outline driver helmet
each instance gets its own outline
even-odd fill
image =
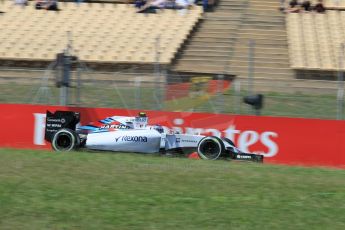
[[[147,117],[146,113],[144,112],[139,112],[138,115],[138,117]]]

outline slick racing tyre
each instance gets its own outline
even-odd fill
[[[202,138],[198,145],[197,152],[200,158],[202,159],[211,160],[215,160],[219,158],[224,152],[225,154],[225,148],[223,143],[221,139],[217,137],[213,136],[209,136]]]
[[[52,143],[52,148],[56,151],[70,151],[79,147],[80,143],[80,139],[78,135],[73,130],[69,129],[65,128],[67,129],[62,129],[56,132],[52,140],[51,145]]]

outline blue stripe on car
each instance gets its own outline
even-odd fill
[[[86,125],[87,126],[81,126],[77,129],[90,130],[95,130],[100,129],[98,127]]]

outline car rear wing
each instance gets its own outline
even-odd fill
[[[80,122],[80,113],[69,111],[57,111],[54,113],[47,111],[46,114],[45,138],[46,141],[51,142],[52,139],[57,131],[63,128],[66,128],[74,130],[76,129],[76,125]]]

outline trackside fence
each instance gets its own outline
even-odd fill
[[[322,81],[320,87],[306,84],[302,87],[287,82],[261,81],[253,79],[249,82],[247,78],[231,78],[221,75],[207,75],[199,74],[186,76],[169,73],[163,69],[159,74],[151,72],[141,73],[134,69],[124,71],[116,72],[99,72],[88,70],[77,70],[71,73],[71,82],[67,91],[67,105],[87,107],[123,108],[132,109],[207,112],[225,114],[257,114],[251,107],[243,102],[243,97],[260,93],[264,95],[263,107],[260,111],[260,115],[332,119],[343,118],[343,100],[339,100],[339,86],[336,81],[327,83],[328,87],[322,87]],[[56,80],[56,73],[51,70],[30,71],[25,73],[3,68],[0,72],[0,103],[16,103],[61,105],[62,87],[57,87]]]

